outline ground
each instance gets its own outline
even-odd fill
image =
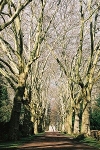
[[[43,135],[37,136],[34,140],[28,143],[24,144],[23,145],[18,147],[17,150],[96,150],[96,148],[86,145],[74,140],[73,138],[68,136],[67,138],[65,135],[64,135],[58,132],[47,132]]]

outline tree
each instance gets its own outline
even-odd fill
[[[98,24],[98,18],[99,8],[97,2],[94,6],[94,12],[92,9],[93,7],[90,7],[93,5],[92,2],[88,4],[90,14],[89,15],[88,20],[91,21],[87,23],[87,18],[85,21],[85,14],[83,5],[83,1],[80,1],[81,22],[80,31],[80,39],[79,46],[77,52],[75,60],[73,63],[73,75],[74,75],[72,79],[73,83],[78,85],[79,87],[80,85],[80,90],[78,96],[76,108],[79,104],[81,101],[83,106],[82,109],[82,116],[81,133],[88,135],[90,135],[90,116],[91,98],[91,94],[93,87],[94,83],[95,85],[95,80],[98,80],[99,78],[100,70],[97,67],[98,62],[100,54],[100,42],[96,35],[96,31]],[[90,25],[89,30],[90,28],[90,35],[89,33],[90,39],[90,54],[84,57],[83,53],[84,55],[83,49],[85,52],[85,38],[88,38],[86,37],[85,36],[85,32],[88,25]],[[84,63],[84,59],[89,59],[87,61],[86,68],[82,67],[85,62]],[[78,118],[79,118],[77,112],[77,110],[75,110],[75,115],[76,113]],[[96,75],[95,77],[95,73],[96,71]],[[79,129],[79,128],[80,127],[76,128]],[[78,111],[80,110],[79,108]],[[98,71],[96,70],[98,69]]]
[[[3,36],[3,33],[1,33],[0,41],[1,47],[1,48],[3,52],[2,56],[5,58],[6,55],[4,54],[7,54],[7,58],[5,59],[4,59],[0,58],[0,61],[3,66],[3,69],[0,68],[0,71],[5,77],[9,82],[11,85],[15,90],[14,104],[13,107],[10,122],[10,129],[9,136],[10,140],[17,140],[18,138],[19,121],[21,109],[21,106],[23,98],[26,85],[26,83],[30,68],[31,68],[31,64],[37,59],[38,59],[39,55],[40,46],[44,38],[43,34],[42,34],[43,16],[44,11],[45,3],[41,3],[41,8],[38,20],[37,25],[34,45],[30,53],[30,51],[29,50],[30,56],[26,63],[26,61],[24,55],[25,48],[24,50],[24,48],[23,33],[21,25],[21,20],[20,15],[18,15],[11,25],[11,29],[13,33],[13,35],[14,45],[10,42],[5,39],[7,38]],[[9,12],[9,15],[12,16],[13,12],[10,8],[8,8]],[[16,6],[14,5],[12,5],[13,9],[16,10]],[[9,73],[8,71],[9,69]]]
[[[97,35],[100,32],[97,30],[99,23],[99,8],[100,6],[98,1],[94,3],[93,1],[93,3],[89,1],[90,3],[82,1],[77,2],[78,7],[80,4],[80,11],[78,11],[78,15],[80,12],[80,16],[76,17],[78,21],[78,26],[74,29],[73,27],[71,31],[71,32],[75,31],[75,36],[72,41],[70,38],[67,47],[63,46],[62,47],[64,51],[63,53],[64,55],[66,54],[67,56],[67,52],[66,52],[69,48],[72,49],[71,43],[74,42],[75,56],[73,57],[69,67],[70,71],[68,70],[67,72],[67,68],[69,63],[65,61],[64,57],[62,57],[63,59],[61,62],[61,58],[57,57],[50,46],[50,44],[48,47],[50,50],[67,77],[70,89],[70,103],[71,101],[70,110],[70,114],[72,114],[73,108],[75,114],[74,129],[75,129],[74,133],[79,133],[79,125],[80,117],[79,119],[80,109],[80,104],[82,107],[82,114],[81,133],[88,135],[90,134],[90,122],[89,117],[90,113],[91,101],[91,93],[93,89],[93,86],[95,83],[100,77],[99,63],[100,49],[100,42]],[[71,121],[72,119],[72,115],[71,115],[70,119]],[[64,37],[63,35],[64,39],[66,39],[65,35]],[[80,20],[80,25],[79,23],[79,18]],[[87,32],[87,29],[91,29],[89,30]],[[80,34],[79,31],[79,27],[80,29]],[[73,19],[72,16],[71,19]],[[72,120],[71,123],[72,125]]]

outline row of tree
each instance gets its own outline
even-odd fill
[[[95,0],[95,1],[80,0],[78,1],[74,0],[60,1],[58,0],[50,2],[49,0],[40,0],[36,1],[30,0],[26,0],[24,3],[20,0],[18,2],[10,0],[0,1],[0,13],[1,11],[0,20],[1,24],[0,25],[0,72],[5,83],[9,84],[13,90],[13,102],[12,100],[13,108],[10,101],[10,106],[12,109],[9,124],[9,140],[17,140],[19,136],[19,126],[21,119],[23,125],[22,132],[25,137],[32,132],[32,126],[34,129],[34,133],[44,130],[50,123],[50,118],[52,123],[56,120],[56,123],[60,129],[70,134],[73,132],[76,134],[83,133],[90,136],[90,112],[93,105],[92,100],[92,92],[94,86],[100,78],[100,41],[99,37],[100,31],[99,32],[100,18],[100,2]],[[55,95],[56,106],[53,102],[51,110],[49,106],[52,102],[49,102],[48,99],[52,99]],[[50,90],[57,88],[58,93],[54,94],[56,90]],[[50,116],[50,112],[54,111],[55,113]],[[9,97],[5,98],[9,101]],[[58,120],[61,119],[61,122]]]
[[[98,35],[100,34],[99,29],[100,4],[96,0],[95,2],[91,1],[81,1],[79,2],[80,12],[80,16],[77,16],[78,24],[80,20],[80,22],[79,26],[74,29],[73,28],[75,38],[72,34],[73,41],[71,41],[72,42],[78,42],[73,44],[78,48],[75,55],[70,62],[70,65],[68,62],[68,57],[66,57],[66,55],[65,47],[61,47],[63,48],[62,55],[64,61],[63,62],[56,56],[55,56],[58,63],[63,70],[67,78],[67,88],[68,90],[66,98],[67,98],[67,110],[66,107],[66,102],[64,94],[62,100],[63,98],[64,103],[60,105],[65,105],[63,106],[62,107],[62,113],[64,114],[66,108],[66,114],[62,117],[65,117],[64,123],[67,128],[65,129],[68,133],[72,133],[72,131],[76,134],[83,133],[87,135],[90,135],[90,113],[92,106],[93,105],[91,100],[92,98],[91,94],[93,90],[93,87],[100,78],[100,41]],[[69,44],[70,42],[69,42],[67,46],[66,49],[72,48]],[[73,121],[73,113],[74,115],[74,124]],[[73,8],[75,9],[74,12],[77,8]],[[78,29],[80,29],[79,33],[78,30]],[[77,31],[78,33],[76,33],[76,29]],[[69,34],[68,37],[66,38],[69,38]]]

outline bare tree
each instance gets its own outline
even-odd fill
[[[67,67],[69,66],[63,63],[65,62],[60,60],[61,58],[56,56],[54,52],[54,48],[52,49],[50,45],[48,47],[56,60],[65,73],[65,76],[66,74],[70,89],[70,103],[71,101],[70,109],[71,119],[72,117],[72,112],[74,107],[75,115],[75,119],[74,130],[75,128],[74,134],[79,133],[79,125],[80,117],[79,119],[80,109],[80,105],[83,105],[82,110],[82,122],[81,133],[84,133],[88,135],[90,134],[89,109],[90,111],[91,101],[91,93],[96,80],[100,79],[100,71],[98,67],[100,54],[100,42],[98,38],[99,30],[98,32],[99,18],[99,9],[100,5],[99,2],[88,3],[83,1],[78,1],[80,2],[76,4],[79,6],[80,4],[80,10],[78,13],[80,12],[80,19],[79,17],[77,18],[81,20],[80,21],[80,25],[78,21],[79,26],[75,29],[78,31],[80,27],[80,33],[76,34],[75,39],[77,39],[72,42],[77,41],[76,45],[74,42],[75,53],[76,53],[75,57],[73,57],[71,64],[70,62],[71,67],[69,67],[70,71],[68,70],[67,72]],[[71,122],[71,129],[72,127],[72,121],[70,118]],[[72,40],[69,41],[70,45],[72,41]],[[69,47],[66,47],[66,51],[69,48]],[[72,30],[76,31],[72,28],[71,32]],[[70,47],[71,48],[72,48],[72,44]],[[90,33],[89,30],[87,30],[90,29]],[[88,8],[89,10],[86,9]]]
[[[14,104],[10,121],[10,129],[9,136],[10,140],[14,140],[18,139],[19,118],[20,116],[22,100],[23,100],[24,93],[27,79],[31,65],[37,58],[38,60],[39,54],[40,46],[44,38],[43,37],[42,30],[43,20],[43,16],[45,4],[45,2],[41,3],[41,8],[37,24],[36,32],[35,37],[34,45],[30,53],[30,51],[29,50],[30,56],[26,63],[24,55],[24,49],[23,32],[21,26],[21,19],[19,15],[16,18],[12,23],[11,28],[11,29],[13,32],[13,37],[14,45],[5,39],[7,38],[3,36],[3,33],[1,33],[0,40],[1,48],[3,52],[3,56],[6,57],[5,61],[1,56],[0,61],[4,68],[4,70],[0,68],[0,71],[6,78],[11,84],[15,90]],[[9,7],[9,15],[12,16],[12,12],[13,13]],[[15,5],[12,5],[13,9],[16,10],[16,9]],[[7,71],[9,70],[10,72]],[[6,54],[8,55],[5,55]]]

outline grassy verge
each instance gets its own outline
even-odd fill
[[[22,137],[19,141],[11,142],[0,142],[0,150],[3,149],[13,149],[11,150],[18,148],[16,147],[23,145],[21,144],[27,143],[33,140],[37,137],[43,135],[43,133],[40,133],[29,137],[23,138]]]
[[[10,142],[0,142],[0,149],[16,149],[16,148],[24,143],[28,142],[32,140],[34,140],[34,136],[33,136],[26,138],[22,138],[18,141]]]
[[[95,139],[91,137],[86,137],[88,138],[85,138],[79,142],[81,142],[87,144],[96,148],[100,149],[100,141],[98,141]]]
[[[85,137],[84,134],[77,135],[79,136],[64,134],[68,137],[72,137],[73,139],[74,140],[78,142],[86,144],[90,146],[93,146],[94,148],[95,150],[95,148],[100,149],[100,140],[98,141],[95,139],[91,137]]]
[[[82,135],[78,135],[78,136],[74,138],[77,142],[80,142],[86,144],[90,146],[94,146],[92,147],[96,148],[100,149],[100,141],[98,141],[95,139],[91,137],[85,137],[84,134],[80,134]]]

